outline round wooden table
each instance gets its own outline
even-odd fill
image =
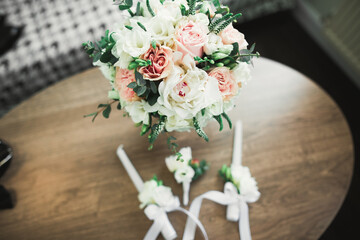
[[[113,111],[109,120],[99,117],[93,124],[89,118],[84,119],[83,115],[94,111],[99,103],[105,103],[109,85],[98,69],[91,69],[48,88],[20,105],[0,120],[0,137],[14,148],[14,158],[12,164],[1,180],[1,184],[16,192],[16,205],[14,209],[0,211],[0,239],[141,239],[152,224],[140,209],[136,190],[114,152],[121,143],[144,180],[150,179],[155,173],[167,185],[172,187],[175,194],[181,196],[182,190],[164,164],[164,158],[171,153],[167,148],[165,136],[160,137],[152,151],[148,151],[147,138],[139,136],[139,132],[130,119],[123,116],[121,111]],[[349,129],[342,113],[328,95],[305,76],[283,65],[267,59],[255,60],[253,77],[239,97],[237,107],[230,114],[233,120],[242,119],[244,129],[243,164],[250,167],[252,174],[257,179],[261,197],[258,202],[250,204],[250,221],[253,239],[317,239],[326,230],[342,204],[351,180],[354,160],[353,145]],[[192,184],[190,201],[200,194],[210,190],[223,190],[224,183],[217,173],[223,164],[231,164],[233,132],[226,127],[222,132],[218,132],[218,124],[214,121],[206,129],[211,142],[206,143],[193,132],[176,134],[180,146],[192,146],[193,157],[210,161],[211,167],[206,175]],[[238,224],[225,219],[225,207],[205,200],[201,209],[200,218],[211,239],[239,239]],[[170,213],[169,217],[180,237],[187,218],[181,213]],[[196,239],[202,239],[198,231]]]

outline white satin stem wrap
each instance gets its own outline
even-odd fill
[[[241,165],[242,163],[242,133],[243,131],[242,126],[242,122],[239,120],[238,120],[235,127],[234,134],[233,150],[232,163],[234,165]]]
[[[123,148],[123,145],[120,145],[117,150],[117,154],[124,167],[132,181],[139,193],[140,192],[141,192],[143,188],[144,183],[140,176],[131,162]]]
[[[182,184],[183,190],[183,202],[184,206],[187,206],[189,201],[189,197],[190,185],[191,182],[188,181],[184,181]]]
[[[204,227],[198,219],[192,214],[188,211],[180,207],[180,201],[176,196],[176,200],[173,205],[165,207],[160,207],[157,205],[152,204],[147,206],[144,211],[146,216],[150,219],[154,221],[144,238],[144,240],[153,240],[157,239],[158,235],[161,233],[164,238],[168,240],[176,239],[177,235],[176,232],[169,220],[167,214],[169,212],[180,211],[188,215],[188,218],[192,220],[192,223],[194,223],[194,227],[199,226],[200,229],[206,240],[208,240],[208,237]]]
[[[229,206],[231,210],[227,210],[227,220],[232,221],[239,221],[240,240],[251,240],[251,235],[249,222],[249,218],[248,207],[246,201],[246,196],[242,196],[238,194],[236,187],[232,183],[226,182],[224,188],[224,192],[214,191],[210,191],[203,194],[194,199],[190,207],[190,212],[196,217],[198,218],[203,198],[209,200],[225,206]],[[196,226],[192,220],[193,219],[188,218],[186,223],[183,240],[192,240],[195,238],[195,234]]]

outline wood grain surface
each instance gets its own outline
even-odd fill
[[[152,223],[139,208],[136,190],[114,152],[121,143],[144,180],[150,179],[155,173],[167,185],[172,187],[175,194],[181,196],[182,190],[164,164],[164,158],[171,153],[167,148],[165,135],[159,138],[152,151],[148,151],[147,138],[138,136],[140,129],[136,128],[130,119],[123,117],[121,111],[114,111],[108,120],[99,117],[94,123],[82,116],[95,110],[98,103],[105,102],[109,85],[97,69],[92,69],[63,81],[43,91],[20,105],[0,120],[0,137],[14,148],[14,158],[12,164],[0,183],[16,193],[16,205],[14,209],[0,211],[0,239],[88,239],[142,239]],[[233,120],[242,119],[244,129],[243,164],[250,167],[252,173],[256,178],[262,195],[258,202],[250,204],[250,221],[253,239],[317,239],[329,225],[339,209],[348,190],[353,170],[353,144],[348,126],[339,108],[318,86],[301,74],[281,64],[265,59],[255,60],[252,78],[239,97],[236,109],[229,114]],[[223,190],[224,183],[216,173],[223,164],[231,164],[233,132],[226,127],[222,132],[218,132],[218,123],[212,122],[206,129],[211,142],[206,143],[193,132],[175,134],[181,147],[192,146],[193,157],[210,161],[211,167],[207,174],[191,185],[190,202],[198,195],[210,190]],[[225,219],[225,207],[205,200],[199,216],[211,239],[239,239],[238,225]],[[187,218],[181,213],[170,213],[169,217],[180,237]],[[203,239],[198,231],[196,239]]]

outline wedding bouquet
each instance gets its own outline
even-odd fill
[[[86,51],[93,60],[95,66],[99,67],[106,78],[110,81],[111,89],[107,96],[112,100],[108,103],[99,105],[99,110],[86,116],[92,116],[94,120],[100,113],[107,119],[111,111],[111,105],[117,102],[117,109],[125,109],[125,114],[131,117],[137,125],[141,126],[141,136],[149,133],[148,137],[151,147],[160,133],[165,132],[194,130],[208,142],[208,138],[203,129],[212,118],[220,123],[220,132],[223,128],[223,118],[228,122],[231,129],[231,121],[227,114],[234,106],[234,100],[250,77],[249,63],[254,56],[260,56],[257,52],[253,54],[255,43],[249,49],[243,34],[233,27],[233,22],[242,15],[230,13],[229,8],[220,4],[219,0],[206,1],[202,0],[148,0],[136,3],[131,0],[114,1],[124,13],[112,31],[107,30],[104,36],[97,43],[89,42],[83,44]]]

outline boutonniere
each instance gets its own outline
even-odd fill
[[[188,204],[190,187],[191,182],[197,179],[207,171],[209,167],[205,160],[200,161],[192,158],[192,152],[190,147],[187,147],[180,149],[179,154],[170,156],[165,159],[166,165],[170,172],[174,173],[174,176],[178,184],[182,184],[183,188],[183,203],[185,206]]]
[[[197,217],[199,216],[202,200],[207,199],[227,207],[226,219],[230,221],[239,221],[240,240],[251,240],[251,233],[250,228],[248,203],[252,203],[258,200],[260,196],[258,189],[256,180],[251,175],[249,168],[241,165],[242,155],[242,126],[239,120],[236,125],[235,131],[233,157],[231,167],[225,165],[219,170],[219,174],[225,181],[224,190],[223,192],[217,191],[209,191],[201,195],[194,199],[190,207],[190,212]],[[189,238],[194,237],[196,226],[191,219],[188,219],[186,225],[184,235]]]
[[[180,202],[178,197],[173,195],[171,188],[164,185],[162,181],[157,178],[156,175],[148,181],[144,182],[143,181],[128,157],[125,152],[122,145],[117,148],[117,154],[124,167],[139,193],[138,198],[140,202],[140,208],[144,209],[144,214],[154,222],[146,234],[143,240],[155,240],[160,233],[166,239],[176,239],[177,234],[168,217],[167,214],[174,211],[179,211],[185,213],[194,224],[199,227],[206,240],[208,239],[205,229],[197,217],[185,209],[180,207]]]

